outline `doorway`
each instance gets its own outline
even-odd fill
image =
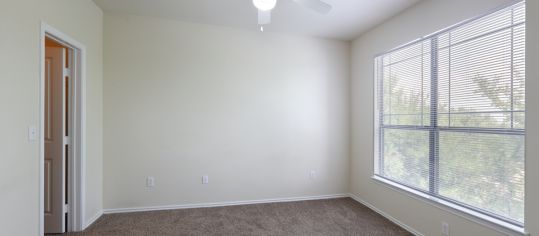
[[[84,46],[66,35],[44,23],[42,25],[41,43],[40,110],[40,235],[79,231],[84,230],[84,169],[85,159],[84,150],[85,112],[84,56],[85,50]]]
[[[68,208],[69,204],[68,193],[69,174],[68,165],[70,156],[69,131],[70,126],[69,103],[71,99],[70,82],[73,76],[71,74],[72,67],[71,58],[73,53],[71,49],[61,44],[50,37],[45,37],[45,91],[44,95],[45,105],[45,122],[44,131],[45,135],[44,140],[45,145],[44,166],[44,209],[45,233],[63,233],[67,231]]]

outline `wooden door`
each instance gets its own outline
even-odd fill
[[[63,233],[65,230],[65,186],[66,180],[65,167],[65,145],[64,141],[65,133],[65,113],[66,109],[65,92],[65,81],[66,49],[61,47],[46,47],[45,64],[45,125],[44,129],[45,143],[45,150],[44,175],[45,179],[44,190],[44,207],[45,233]]]

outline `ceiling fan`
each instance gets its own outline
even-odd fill
[[[271,23],[271,13],[272,9],[276,6],[278,0],[252,0],[253,4],[258,10],[258,23],[261,27],[261,31],[263,31],[263,26]],[[330,12],[332,8],[332,6],[320,0],[291,0],[305,7],[315,11],[321,14],[326,14]]]

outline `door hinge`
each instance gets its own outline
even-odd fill
[[[64,213],[68,213],[69,211],[69,205],[67,204],[65,204],[63,210]]]
[[[62,141],[64,141],[64,145],[70,145],[71,144],[70,137],[68,136],[64,136],[64,140]]]
[[[70,77],[71,75],[71,70],[68,68],[64,68],[64,76]]]

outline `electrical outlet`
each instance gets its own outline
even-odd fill
[[[208,184],[209,182],[209,176],[205,175],[203,176],[202,177],[202,184]]]
[[[309,178],[311,179],[315,179],[316,177],[316,171],[314,170],[310,170],[309,174]]]
[[[449,236],[450,234],[449,228],[449,224],[445,222],[442,222],[442,234],[445,236]]]
[[[151,188],[153,188],[155,185],[155,178],[150,176],[149,175],[146,179],[146,187]]]

